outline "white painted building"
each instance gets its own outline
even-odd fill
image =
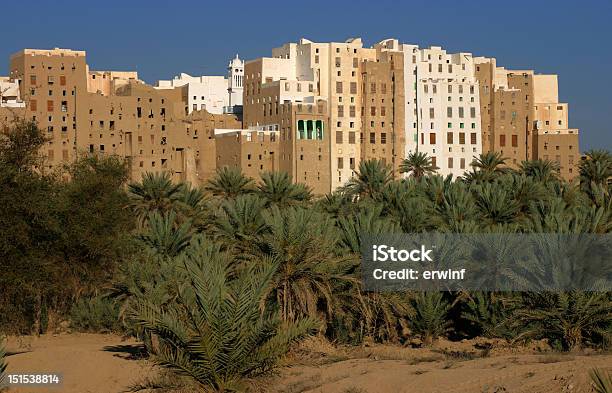
[[[11,107],[16,108],[21,107],[25,107],[25,102],[21,98],[19,86],[19,82],[15,80],[12,80],[8,77],[0,77],[0,107]]]
[[[226,78],[222,76],[199,76],[195,77],[182,72],[180,75],[171,80],[162,80],[158,81],[156,88],[163,89],[168,89],[185,86],[188,88],[186,93],[187,99],[188,114],[195,110],[206,109],[209,113],[218,114],[222,114],[225,106],[229,106],[229,98],[227,88],[228,82]]]
[[[188,114],[196,110],[206,110],[210,113],[216,114],[231,113],[241,113],[236,107],[242,106],[244,67],[244,62],[237,56],[229,62],[227,77],[221,76],[192,76],[186,73],[182,73],[171,80],[161,80],[157,82],[156,88],[161,89],[169,89],[186,86],[187,108]]]
[[[470,53],[461,53],[449,54],[440,47],[433,46],[421,50],[417,45],[401,44],[396,39],[387,39],[376,45],[382,51],[403,52],[404,66],[406,152],[406,156],[415,151],[423,152],[431,156],[441,175],[460,176],[471,169],[470,164],[475,156],[480,155],[482,151],[481,126],[478,82],[475,78],[474,69],[474,59]]]

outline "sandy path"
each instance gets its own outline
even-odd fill
[[[14,388],[9,391],[23,393],[28,392],[97,393],[108,393],[125,391],[129,385],[153,374],[154,370],[148,361],[135,359],[135,352],[137,358],[138,342],[131,340],[123,341],[121,337],[113,335],[87,334],[72,334],[67,335],[32,337],[8,338],[7,351],[11,354],[8,358],[8,373],[46,372],[51,373],[62,373],[63,381],[60,387],[49,389],[38,387]]]

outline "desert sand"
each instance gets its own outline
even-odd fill
[[[156,369],[146,360],[138,358],[140,344],[133,340],[125,340],[115,335],[91,334],[77,334],[73,334],[15,337],[10,337],[7,344],[9,373],[20,373],[41,372],[62,374],[63,381],[60,386],[48,389],[34,387],[11,389],[10,392],[29,393],[47,392],[62,393],[112,393],[125,391],[128,387],[144,378],[156,374]]]
[[[591,392],[588,370],[594,367],[612,370],[612,355],[593,352],[565,354],[547,352],[536,345],[529,348],[488,348],[486,343],[473,341],[456,343],[441,340],[429,349],[377,345],[339,349],[315,340],[301,348],[289,358],[276,376],[269,378],[265,385],[274,393],[415,393],[419,392],[494,393],[508,392],[529,393]],[[126,391],[131,386],[157,374],[159,370],[141,356],[141,345],[133,340],[127,340],[115,335],[89,334],[64,334],[36,337],[9,338],[9,373],[54,372],[64,374],[62,386],[51,389],[37,387],[11,389],[12,392],[112,393]]]

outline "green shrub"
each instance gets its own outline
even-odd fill
[[[90,293],[108,283],[120,261],[129,253],[133,246],[130,234],[135,222],[132,212],[125,208],[128,200],[124,187],[128,174],[127,162],[122,158],[113,155],[100,157],[84,155],[55,171],[34,170],[37,165],[41,168],[43,164],[41,150],[47,143],[46,133],[38,128],[36,122],[19,120],[0,133],[0,238],[0,330],[13,334],[37,334],[45,332],[51,316],[67,316],[74,300],[80,293]]]
[[[156,305],[144,298],[139,300],[131,318],[155,339],[151,351],[156,362],[178,374],[185,376],[202,386],[205,391],[218,392],[233,392],[246,390],[251,379],[268,373],[276,367],[280,358],[289,350],[289,346],[313,331],[315,324],[312,319],[299,319],[283,322],[272,308],[265,306],[264,302],[278,266],[262,261],[258,264],[252,264],[239,272],[232,271],[233,260],[225,253],[208,253],[209,249],[203,245],[200,250],[196,249],[177,258],[177,266],[183,265],[186,270],[186,277],[189,288],[179,293],[175,301],[164,306]]]
[[[607,293],[597,293],[576,291],[568,292],[551,292],[535,293],[531,292],[523,293],[516,310],[513,314],[514,321],[517,325],[528,326],[525,337],[542,338],[549,339],[553,347],[558,346],[565,350],[573,350],[581,348],[585,343],[596,344],[596,340],[603,341],[609,340],[610,326],[612,319],[612,304]]]
[[[99,297],[83,298],[73,305],[70,314],[71,326],[80,331],[91,332],[116,332],[121,330],[121,326],[119,322],[119,307],[110,299],[98,296]]]
[[[512,314],[514,310],[511,299],[516,295],[490,292],[476,292],[468,294],[468,298],[464,303],[465,309],[460,316],[469,321],[473,330],[473,335],[480,335],[490,338],[503,338],[509,340],[519,335],[520,331],[520,327],[512,325]]]

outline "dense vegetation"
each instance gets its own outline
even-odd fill
[[[474,233],[554,232],[559,233],[609,233],[612,228],[612,155],[605,151],[591,151],[580,164],[580,180],[570,184],[559,179],[557,165],[547,161],[525,161],[518,170],[507,169],[500,154],[489,153],[475,159],[472,171],[460,179],[439,177],[427,155],[416,153],[403,162],[404,179],[394,179],[389,168],[378,161],[362,161],[353,180],[337,192],[317,199],[304,184],[294,184],[286,173],[264,173],[258,183],[234,169],[222,168],[203,188],[172,182],[169,174],[148,174],[140,181],[126,185],[128,169],[120,158],[83,156],[60,173],[44,174],[36,152],[46,143],[34,123],[17,123],[0,143],[0,243],[0,331],[15,333],[44,332],[62,318],[71,318],[74,327],[86,330],[122,330],[141,338],[156,361],[211,391],[240,391],[248,388],[248,381],[273,369],[292,343],[309,334],[319,334],[341,343],[355,344],[365,340],[402,343],[418,336],[426,345],[443,335],[454,339],[484,336],[516,341],[545,338],[558,350],[608,346],[612,337],[612,296],[608,293],[567,292],[563,293],[375,293],[362,291],[360,272],[360,233],[422,232],[427,231]]]
[[[0,300],[0,331],[15,333],[41,333],[57,322],[80,296],[100,290],[112,277],[119,262],[132,246],[130,235],[134,225],[131,213],[125,209],[128,198],[122,187],[127,179],[127,168],[123,161],[115,157],[102,158],[85,156],[64,168],[62,172],[44,173],[37,169],[43,167],[37,152],[48,143],[35,123],[20,121],[7,133],[0,137]]]

